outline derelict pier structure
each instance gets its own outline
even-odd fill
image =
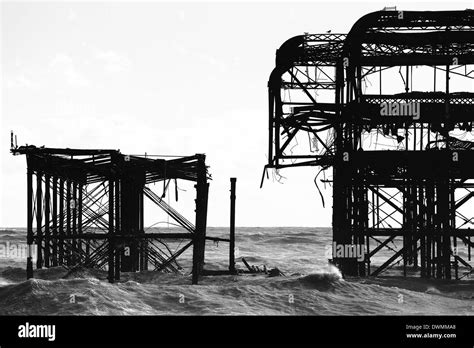
[[[474,85],[474,10],[429,12],[385,10],[368,14],[357,21],[348,34],[305,34],[288,39],[276,52],[276,65],[269,78],[269,160],[265,170],[278,170],[289,167],[314,166],[321,168],[314,183],[332,184],[333,194],[333,242],[339,245],[363,245],[366,253],[363,260],[333,254],[333,262],[348,276],[378,276],[397,265],[405,276],[414,274],[429,278],[460,279],[472,273],[471,250],[474,244],[471,238],[474,234]],[[320,174],[332,171],[332,178],[320,180]]]
[[[27,241],[28,247],[27,278],[32,278],[34,265],[37,269],[59,266],[70,268],[82,266],[108,271],[108,281],[113,282],[120,279],[121,272],[130,272],[152,270],[170,273],[182,269],[176,260],[187,250],[192,248],[192,283],[197,284],[200,275],[211,274],[227,274],[235,272],[234,257],[234,234],[230,239],[206,236],[209,177],[204,154],[185,157],[167,158],[152,158],[148,156],[123,155],[119,150],[69,149],[14,145],[12,132],[11,152],[15,155],[26,155],[27,163]],[[195,222],[191,222],[165,201],[164,196],[173,180],[176,190],[176,201],[178,196],[177,180],[195,183]],[[204,270],[206,240],[230,242],[229,270]],[[180,229],[155,232],[144,227],[144,199],[149,199],[172,219]],[[158,182],[163,184],[163,194],[159,195],[154,188]],[[168,247],[167,241],[181,241],[176,249]],[[35,265],[32,258],[35,251],[36,255]]]

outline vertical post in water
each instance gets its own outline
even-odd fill
[[[195,185],[196,189],[196,221],[193,242],[193,257],[192,280],[192,284],[197,284],[198,282],[199,276],[202,271],[204,262],[204,254],[206,230],[207,202],[208,187],[205,160],[205,155],[198,155],[197,160],[197,184]]]
[[[229,258],[229,270],[233,275],[235,272],[235,203],[236,197],[235,193],[236,185],[236,178],[230,178],[231,185],[230,196],[231,205],[230,206],[230,235]]]
[[[83,184],[79,182],[78,186],[78,190],[77,195],[78,193],[77,208],[77,232],[80,237],[79,239],[78,237],[77,248],[79,252],[79,256],[83,254],[83,242],[81,238],[82,238],[82,225],[83,203]],[[86,253],[86,257],[87,259],[87,255]],[[82,260],[79,261],[82,262]]]
[[[145,184],[145,180],[144,180],[141,185],[140,191],[139,194],[139,207],[140,211],[139,226],[139,233],[144,236],[144,194],[143,192]],[[144,237],[140,241],[140,248],[141,262],[140,271],[148,270],[148,264],[147,245],[147,241]]]
[[[36,205],[37,239],[37,266],[36,264],[37,269],[41,269],[43,265],[43,257],[42,250],[43,246],[42,223],[42,203],[43,205],[42,196],[42,173],[38,170],[36,173],[37,182],[36,189]]]
[[[72,248],[71,249],[71,263],[74,267],[75,266],[77,261],[76,259],[77,251],[77,182],[73,180],[72,187],[72,194],[71,201],[68,203],[71,205],[72,215],[72,220],[71,233],[73,237],[71,241]]]
[[[64,261],[64,218],[65,214],[64,210],[65,200],[65,195],[64,190],[65,182],[62,176],[59,181],[59,220],[58,243],[58,265],[63,265]]]
[[[115,223],[114,240],[114,248],[115,256],[114,266],[115,270],[114,280],[120,280],[120,273],[122,269],[123,261],[122,256],[124,253],[123,249],[124,247],[124,240],[122,239],[117,243],[117,235],[125,234],[126,232],[121,224],[121,220],[123,216],[122,207],[121,196],[123,192],[123,188],[118,178],[114,180],[114,194],[113,194],[115,201],[114,203],[115,207],[115,214],[114,218]],[[121,245],[119,248],[117,244]]]
[[[53,196],[52,204],[53,202],[52,209],[52,265],[53,267],[58,266],[58,257],[57,253],[58,243],[58,203],[57,205],[58,198],[58,194],[57,187],[58,183],[57,176],[54,174],[52,184],[52,198]]]
[[[67,179],[65,183],[66,185],[66,201],[65,205],[66,211],[66,237],[70,239],[71,231],[71,183],[70,179]],[[69,243],[66,244],[64,239],[63,242],[63,246],[67,246],[68,247],[64,248],[65,254],[65,261],[67,266],[71,266],[71,244]]]
[[[114,184],[114,180],[109,178],[109,182],[108,186],[109,190],[108,195],[109,195],[108,208],[109,217],[108,244],[108,280],[110,283],[114,283],[114,252],[115,246],[113,234],[114,228],[114,192],[113,188]]]
[[[451,122],[450,119],[450,95],[449,97],[450,89],[450,64],[446,65],[446,72],[445,81],[446,85],[445,90],[445,115],[446,121],[448,124],[448,131],[450,131]],[[449,148],[449,143],[448,138],[450,137],[446,137],[446,148],[450,149]]]
[[[33,240],[33,200],[32,189],[33,191],[32,184],[32,171],[29,167],[27,170],[27,242],[28,248],[27,263],[27,279],[33,278],[32,248]]]
[[[45,220],[44,231],[45,235],[44,262],[46,268],[50,268],[50,210],[50,175],[46,173],[45,178],[45,182],[44,205],[44,216]]]

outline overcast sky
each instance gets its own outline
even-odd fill
[[[316,168],[290,169],[281,172],[287,178],[283,184],[268,181],[259,189],[263,166],[267,160],[267,79],[274,65],[275,50],[288,38],[307,32],[315,33],[328,31],[346,33],[357,19],[367,13],[397,4],[398,9],[419,10],[463,9],[473,7],[472,2],[386,2],[313,2],[300,3],[288,2],[241,3],[91,2],[68,2],[58,3],[36,2],[1,2],[1,71],[0,226],[26,226],[26,161],[24,156],[13,157],[9,153],[9,130],[18,134],[19,145],[24,143],[53,147],[104,148],[119,149],[124,153],[174,154],[179,155],[206,153],[212,176],[208,223],[212,226],[228,226],[229,177],[237,176],[237,226],[331,226],[331,189],[325,189],[326,209],[322,208],[321,200],[313,182]]]

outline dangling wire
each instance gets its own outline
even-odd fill
[[[322,201],[323,209],[325,206],[324,196],[323,196],[321,191],[318,185],[317,180],[317,179],[319,175],[324,169],[325,168],[321,168],[321,169],[316,175],[314,179],[314,182],[317,189],[320,195]]]

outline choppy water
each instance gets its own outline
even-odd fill
[[[9,256],[0,258],[0,315],[162,315],[320,315],[409,315],[413,314],[474,315],[474,284],[473,280],[459,281],[443,281],[390,277],[355,279],[342,279],[337,269],[327,265],[326,249],[331,243],[331,230],[323,228],[240,228],[236,231],[238,252],[237,267],[244,269],[239,257],[245,257],[250,264],[277,267],[284,272],[285,276],[271,278],[264,275],[208,276],[201,279],[199,285],[191,285],[190,275],[166,274],[149,271],[138,273],[123,274],[120,282],[111,285],[105,280],[107,272],[85,269],[68,270],[58,267],[35,271],[35,279],[25,280],[25,260]],[[227,267],[227,244],[207,243],[207,269],[223,269]],[[0,243],[25,243],[25,229],[0,229]],[[228,231],[218,228],[210,228],[207,235],[224,236]],[[182,264],[189,267],[190,254],[184,254]]]

